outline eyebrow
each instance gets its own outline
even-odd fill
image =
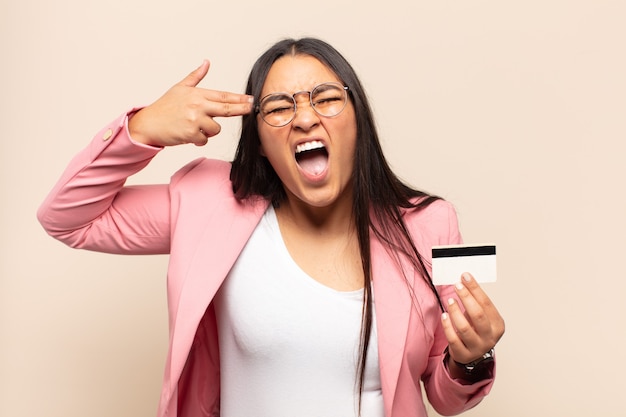
[[[292,96],[291,96],[287,93],[282,92],[279,92],[275,93],[271,93],[265,96],[260,100],[264,102],[268,102],[284,100],[285,98],[291,101]]]
[[[300,90],[293,93],[282,91],[275,92],[269,93],[261,97],[261,100],[272,97],[274,100],[278,100],[280,95],[285,96],[292,97],[297,94],[307,92],[311,93],[312,91],[321,87],[319,91],[323,92],[332,89],[341,90],[339,86],[343,87],[343,84],[339,81],[325,81],[320,83],[316,84],[309,90]]]
[[[336,82],[325,82],[317,85],[313,87],[313,90],[318,89],[318,91],[323,92],[329,90],[336,90],[340,91],[339,87],[340,83]]]

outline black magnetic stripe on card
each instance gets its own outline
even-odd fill
[[[469,256],[496,255],[496,250],[495,246],[482,246],[462,247],[440,248],[432,248],[432,257],[435,258],[456,257]]]

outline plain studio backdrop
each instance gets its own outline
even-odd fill
[[[535,0],[514,2],[491,0],[423,0],[287,2],[283,1],[41,0],[3,1],[0,5],[1,84],[0,141],[1,238],[0,257],[0,416],[13,417],[153,416],[156,410],[167,344],[165,282],[166,256],[126,257],[72,250],[48,237],[37,222],[34,213],[71,158],[105,124],[130,107],[149,104],[207,58],[213,63],[202,87],[243,92],[250,66],[269,45],[284,37],[316,36],[336,46],[356,68],[371,98],[386,154],[395,171],[415,186],[438,194],[455,203],[464,237],[467,243],[494,242],[498,249],[498,283],[484,285],[507,321],[507,332],[498,347],[498,377],[492,394],[466,416],[624,416],[623,377],[626,373],[624,238],[626,234],[625,160],[626,121],[626,1]],[[224,120],[222,133],[203,148],[189,146],[165,150],[131,183],[165,182],[176,169],[197,156],[232,159],[240,120]]]

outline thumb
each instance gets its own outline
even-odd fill
[[[208,72],[210,66],[210,62],[206,59],[202,62],[201,66],[194,70],[181,81],[180,80],[179,84],[180,85],[191,87],[195,87],[205,77]]]

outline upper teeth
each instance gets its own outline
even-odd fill
[[[296,153],[300,153],[305,151],[309,151],[315,149],[323,148],[324,146],[322,142],[320,141],[315,140],[313,141],[307,142],[297,145],[296,149]]]

